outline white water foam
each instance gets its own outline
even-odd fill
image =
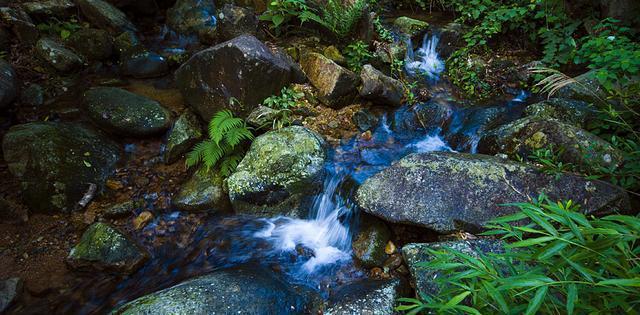
[[[448,151],[453,152],[450,146],[438,135],[429,135],[422,140],[410,145],[415,151],[417,153],[424,153],[438,151]]]
[[[436,50],[440,38],[436,35],[429,37],[429,35],[425,33],[422,46],[414,53],[411,41],[409,38],[407,41],[407,53],[405,59],[405,69],[410,75],[421,74],[432,80],[437,80],[439,76],[445,69],[445,65],[443,60],[441,60]]]

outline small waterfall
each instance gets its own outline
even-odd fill
[[[429,34],[425,34],[422,45],[416,52],[413,51],[413,47],[410,39],[407,39],[407,53],[405,59],[405,69],[409,75],[421,74],[432,80],[438,80],[440,75],[445,69],[445,65],[443,60],[441,60],[436,50],[439,40],[439,36],[434,34],[430,38]]]

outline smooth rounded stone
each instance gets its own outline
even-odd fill
[[[597,111],[584,102],[580,101],[558,98],[553,98],[533,104],[527,106],[524,111],[524,115],[544,119],[555,119],[563,122],[564,123],[584,128],[587,124],[595,118]]]
[[[167,60],[162,56],[158,54],[146,51],[138,53],[133,53],[127,56],[121,57],[121,67],[124,74],[136,78],[152,78],[162,76],[169,72],[169,66]]]
[[[561,150],[559,157],[560,161],[584,167],[602,166],[607,168],[616,166],[623,162],[622,154],[615,149],[611,144],[595,135],[572,125],[553,119],[539,119],[535,117],[525,117],[486,133],[480,140],[478,147],[479,153],[492,154],[504,153],[512,157],[520,156],[526,159],[538,149],[552,148],[556,150]]]
[[[17,77],[15,72],[12,66],[7,62],[1,59],[0,60],[0,109],[4,108],[8,106],[13,103],[17,96]]]
[[[205,121],[209,121],[216,112],[225,109],[231,109],[236,116],[245,117],[268,97],[277,93],[295,79],[293,64],[281,54],[272,52],[269,48],[255,37],[248,35],[243,35],[199,52],[177,70],[176,75],[176,82],[186,101],[200,116]],[[229,102],[231,97],[235,98],[239,102]]]
[[[101,191],[106,179],[115,169],[116,163],[119,159],[119,149],[117,145],[99,134],[77,124],[48,122],[36,122],[13,126],[5,135],[3,141],[4,158],[8,165],[9,171],[20,180],[25,204],[33,211],[49,212],[59,210],[69,211],[75,209],[84,196],[92,190]]]
[[[3,313],[8,310],[12,303],[16,301],[20,296],[22,292],[23,285],[23,281],[19,278],[9,278],[4,280],[0,280],[0,313]]]
[[[409,36],[410,38],[419,35],[423,32],[427,31],[429,27],[429,23],[419,20],[404,16],[400,16],[394,20],[393,25],[398,28],[399,31]]]
[[[71,0],[41,0],[39,1],[25,2],[21,4],[22,8],[33,18],[40,21],[44,21],[53,18],[65,19],[71,17],[76,11],[76,4]]]
[[[35,84],[31,84],[26,88],[21,91],[20,102],[24,105],[34,107],[41,107],[44,103],[44,90],[41,85]]]
[[[105,223],[98,222],[91,225],[83,234],[78,244],[72,248],[67,258],[67,263],[76,269],[108,270],[126,273],[131,273],[138,269],[148,258],[148,254],[131,240],[115,228]]]
[[[91,119],[102,128],[108,131],[127,136],[149,136],[161,133],[165,131],[170,127],[171,121],[171,113],[156,101],[130,92],[123,89],[112,87],[97,87],[90,89],[84,93],[84,101]]]
[[[225,4],[218,14],[218,36],[220,40],[228,40],[244,34],[248,34],[256,36],[258,33],[258,19],[253,9],[241,7],[231,4]]]
[[[377,125],[379,120],[377,116],[376,116],[370,111],[366,109],[361,109],[356,112],[352,115],[352,120],[359,130],[363,132],[374,129]]]
[[[100,61],[108,59],[114,54],[114,45],[112,36],[105,30],[89,28],[90,29],[82,29],[72,34],[68,39],[69,46],[89,60],[94,61]]]
[[[313,194],[321,188],[325,173],[324,164],[326,159],[325,142],[318,134],[304,127],[298,126],[292,126],[268,132],[256,138],[235,172],[227,179],[229,194],[235,212],[269,216],[284,215],[306,219]]]
[[[326,308],[323,313],[326,315],[349,315],[356,314],[379,315],[389,315],[396,314],[394,308],[396,304],[396,300],[401,297],[401,282],[399,279],[385,280],[370,280],[367,279],[345,285],[337,289],[329,300]]]
[[[28,44],[33,44],[39,39],[39,32],[35,24],[26,12],[19,8],[13,7],[0,7],[0,24],[8,26],[21,43]]]
[[[203,136],[202,126],[197,116],[191,112],[188,111],[179,116],[168,133],[165,157],[165,161],[167,164],[171,164],[177,161],[197,143]]]
[[[304,72],[313,86],[318,90],[318,97],[321,102],[326,105],[333,108],[341,108],[348,105],[354,100],[357,93],[357,86],[359,82],[359,78],[356,74],[349,70],[340,66],[330,59],[318,53],[310,52],[302,55],[300,59],[300,64]]]
[[[217,33],[217,22],[214,1],[190,0],[177,0],[172,8],[167,10],[167,24],[178,33],[185,36],[197,36],[200,41],[207,44],[211,44],[215,41]]]
[[[363,214],[360,218],[359,229],[352,242],[352,247],[354,255],[360,265],[366,268],[378,267],[382,266],[387,257],[385,250],[386,243],[391,239],[391,232],[384,222],[378,218]]]
[[[130,22],[125,14],[117,8],[107,2],[100,0],[76,0],[77,5],[83,14],[89,21],[93,25],[98,28],[106,30],[116,34],[129,31],[132,32],[136,32],[137,30],[134,24]]]
[[[402,84],[397,80],[385,75],[367,63],[363,68],[360,74],[362,85],[359,90],[359,93],[362,98],[370,100],[375,103],[382,105],[388,105],[396,107],[402,105],[402,101],[404,94],[404,90]]]
[[[68,73],[80,67],[83,63],[82,59],[72,51],[64,46],[64,45],[50,38],[41,38],[36,44],[36,53],[50,65],[58,71],[64,73]]]
[[[501,205],[524,202],[543,193],[553,200],[572,200],[578,203],[585,213],[594,213],[627,212],[630,207],[628,195],[624,190],[609,183],[597,180],[591,181],[572,174],[565,174],[558,179],[526,164],[502,160],[496,157],[476,154],[441,152],[412,154],[398,161],[391,166],[366,180],[358,189],[356,195],[356,202],[364,212],[377,216],[389,222],[414,225],[424,227],[440,233],[448,233],[460,230],[475,232],[481,229],[485,223],[498,217],[516,212],[518,207]]]
[[[177,195],[173,200],[173,204],[179,209],[185,211],[199,212],[204,211],[211,213],[218,212],[226,212],[231,209],[228,194],[224,190],[224,178],[220,175],[218,171],[212,169],[208,171],[203,168],[199,168],[192,176],[189,180],[182,185]]]
[[[309,314],[313,306],[311,304],[317,299],[309,291],[286,283],[274,275],[272,271],[256,266],[244,266],[227,269],[219,270],[203,276],[186,281],[172,287],[141,297],[122,306],[112,311],[112,315],[145,314],[235,314],[241,313],[246,314]]]
[[[429,250],[440,250],[446,248],[456,250],[468,255],[478,258],[480,254],[494,254],[503,253],[504,249],[503,245],[500,241],[487,239],[477,239],[475,240],[464,240],[433,243],[414,243],[405,245],[402,249],[402,254],[411,274],[412,287],[414,287],[418,295],[434,296],[438,294],[442,288],[438,288],[433,280],[439,274],[435,271],[417,264],[429,262],[434,259]],[[460,269],[461,273],[466,269]]]

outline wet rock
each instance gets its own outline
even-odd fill
[[[218,171],[212,169],[207,171],[204,167],[195,172],[189,180],[181,186],[180,190],[177,195],[173,200],[174,205],[179,209],[185,211],[199,212],[206,211],[210,213],[227,212],[230,208],[229,198],[223,187],[223,178]]]
[[[114,48],[113,39],[109,33],[105,30],[88,28],[89,29],[82,29],[72,34],[68,40],[69,46],[89,60],[94,61],[100,61],[108,59],[114,54]]]
[[[360,95],[362,98],[370,100],[377,104],[384,105],[398,106],[402,105],[403,91],[403,86],[399,81],[385,75],[370,65],[365,65],[360,73],[360,77],[362,81],[362,85],[359,90]]]
[[[197,36],[201,42],[208,44],[212,44],[215,40],[217,34],[216,29],[217,22],[214,3],[213,1],[189,0],[178,0],[173,7],[167,10],[167,24],[178,33],[185,36]]]
[[[353,252],[360,265],[366,268],[381,266],[387,258],[385,251],[385,246],[391,237],[391,233],[389,229],[383,221],[374,217],[362,214],[358,232],[352,243]]]
[[[595,166],[614,167],[622,162],[622,156],[612,145],[597,136],[575,126],[551,119],[541,119],[529,117],[525,117],[491,131],[484,135],[479,142],[478,149],[480,153],[491,154],[503,153],[513,157],[518,156],[526,158],[533,154],[536,149],[551,148],[560,152],[559,159],[565,163],[570,163],[586,168]]]
[[[90,117],[95,123],[105,130],[128,136],[148,136],[158,134],[167,130],[171,124],[170,113],[159,103],[155,101],[119,88],[109,87],[98,87],[92,88],[85,92],[83,98]]]
[[[407,45],[403,42],[399,41],[399,42],[390,43],[386,42],[375,42],[375,56],[383,63],[389,65],[395,60],[404,60],[405,56],[407,52]]]
[[[4,137],[3,142],[4,157],[10,172],[20,180],[25,203],[33,211],[48,212],[58,210],[72,210],[90,189],[92,185],[96,185],[96,191],[100,192],[107,177],[112,173],[119,158],[119,150],[115,144],[96,133],[79,125],[74,124],[47,122],[37,122],[13,126]]]
[[[0,280],[0,313],[4,313],[12,304],[14,302],[18,299],[22,292],[23,286],[23,281],[19,278],[8,278],[10,279]]]
[[[28,86],[28,87],[21,91],[20,102],[24,105],[34,107],[41,107],[44,103],[44,90],[41,85],[36,84],[32,84]]]
[[[142,297],[128,303],[114,310],[111,314],[192,314],[229,314],[236,313],[241,309],[243,313],[252,314],[302,314],[310,312],[312,298],[308,292],[301,292],[293,286],[287,284],[275,276],[272,271],[266,270],[260,267],[250,266],[220,270],[197,278],[186,281],[174,286]]]
[[[12,66],[7,62],[1,59],[0,60],[0,109],[7,107],[13,103],[17,96],[17,77],[15,72]]]
[[[105,223],[98,222],[91,225],[83,234],[78,244],[72,248],[67,258],[67,262],[74,268],[79,269],[84,269],[107,270],[128,273],[134,272],[147,260],[148,254],[140,248],[129,238],[113,227]]]
[[[324,314],[331,315],[344,315],[359,314],[382,315],[390,315],[395,314],[394,308],[396,304],[396,300],[401,297],[400,290],[401,283],[399,279],[387,280],[380,281],[367,279],[352,283],[339,288],[330,299]]]
[[[172,164],[178,160],[187,152],[203,137],[202,126],[197,116],[188,111],[181,115],[175,122],[167,137],[167,143],[165,155],[165,162],[168,164]]]
[[[433,296],[438,294],[442,288],[438,288],[432,280],[438,276],[437,272],[418,265],[423,262],[428,262],[435,258],[429,252],[429,250],[439,250],[445,248],[450,248],[461,252],[476,258],[481,254],[502,253],[504,250],[501,242],[494,240],[480,239],[474,240],[467,240],[433,243],[415,243],[405,245],[402,249],[403,256],[409,268],[411,275],[412,286],[416,289],[416,293],[419,295]]]
[[[22,3],[22,7],[31,17],[41,21],[47,20],[53,17],[61,19],[66,19],[72,16],[76,11],[76,4],[71,0],[43,0],[39,1],[26,2]]]
[[[274,53],[255,37],[248,35],[243,35],[199,52],[177,70],[176,77],[176,83],[188,103],[205,121],[209,121],[217,111],[227,108],[233,111],[237,115],[245,117],[266,98],[278,92],[293,80],[293,68],[291,63],[278,53]],[[231,96],[240,101],[230,105]]]
[[[429,23],[419,20],[411,18],[404,16],[395,19],[393,23],[395,27],[399,28],[399,31],[409,36],[410,38],[419,35],[423,32],[427,31],[429,27]]]
[[[163,56],[147,51],[142,51],[140,52],[134,52],[121,57],[121,66],[123,74],[137,78],[152,78],[162,76],[169,72],[169,68],[167,60]]]
[[[357,191],[356,202],[364,212],[372,214],[390,222],[415,225],[431,229],[440,233],[446,233],[462,229],[473,232],[478,230],[489,220],[515,212],[518,208],[500,205],[526,201],[544,192],[551,200],[573,200],[579,203],[586,213],[619,211],[624,212],[629,210],[629,198],[625,191],[608,183],[600,181],[590,181],[572,174],[566,174],[557,179],[525,164],[506,161],[490,156],[443,152],[434,152],[423,154],[412,154],[402,159],[383,171],[366,180]]]
[[[256,36],[258,33],[258,19],[256,16],[254,11],[250,9],[241,7],[231,4],[225,4],[218,14],[218,33],[220,40],[229,40],[238,36],[245,34]]]
[[[585,102],[589,104],[601,104],[607,100],[607,94],[605,89],[599,82],[595,75],[595,71],[590,71],[574,78],[578,83],[570,84],[560,89],[555,95],[560,98],[571,99]]]
[[[68,73],[80,67],[83,63],[82,59],[72,51],[64,46],[64,45],[50,38],[41,38],[36,44],[36,52],[39,56],[41,58],[58,71],[62,73]]]
[[[486,108],[468,109],[462,117],[454,117],[450,123],[449,134],[447,140],[451,147],[459,151],[465,151],[476,152],[480,136],[489,130],[503,123],[507,120],[506,111],[505,107],[484,107]]]
[[[568,99],[556,98],[553,98],[527,106],[524,111],[524,115],[544,119],[554,119],[579,127],[584,127],[595,118],[596,111],[587,104],[581,101],[577,101]]]
[[[351,71],[340,66],[333,61],[320,54],[311,52],[301,55],[300,64],[304,72],[313,86],[318,90],[318,97],[321,102],[330,107],[335,108],[341,108],[347,105],[354,100],[357,93],[356,89],[359,79],[356,74]]]
[[[359,130],[364,132],[365,131],[371,130],[376,127],[379,121],[377,117],[367,109],[361,109],[356,112],[352,115],[352,120]]]
[[[27,13],[18,8],[10,7],[0,7],[0,22],[4,25],[11,29],[11,30],[21,43],[28,44],[35,43],[39,37],[39,32],[36,26]]]
[[[119,218],[128,216],[132,214],[134,210],[140,206],[139,203],[133,200],[129,200],[124,202],[118,203],[111,206],[104,210],[103,215],[108,218]]]
[[[102,0],[76,0],[76,3],[84,15],[89,21],[94,26],[111,32],[115,34],[128,31],[132,32],[136,32],[137,30],[134,24],[129,21],[124,13],[112,5]]]
[[[238,212],[269,216],[284,215],[305,218],[309,208],[310,197],[321,188],[324,175],[324,165],[326,157],[324,140],[315,132],[300,126],[292,126],[268,132],[256,138],[234,174],[228,178],[228,186],[230,198],[234,209]]]
[[[430,101],[426,103],[418,103],[413,106],[406,106],[396,110],[394,114],[393,123],[391,127],[393,131],[399,134],[414,137],[428,133],[432,132],[440,128],[444,129],[451,124],[454,115],[454,109],[449,102]]]
[[[443,26],[443,27],[436,31],[440,35],[440,39],[437,47],[437,51],[444,60],[451,56],[451,54],[462,47],[466,46],[466,42],[463,37],[464,33],[464,29],[462,24],[452,22]]]

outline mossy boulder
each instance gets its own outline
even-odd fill
[[[214,1],[190,0],[177,0],[173,7],[167,10],[167,24],[178,33],[185,36],[197,36],[201,42],[209,44],[213,43],[216,38],[217,30],[217,22]]]
[[[86,91],[83,96],[85,105],[88,111],[90,118],[99,126],[108,131],[127,136],[148,136],[158,134],[167,130],[171,124],[171,113],[156,101],[130,92],[123,89],[112,87],[96,87]]]
[[[67,262],[74,268],[79,269],[88,269],[116,271],[126,273],[130,273],[138,269],[148,259],[148,254],[140,248],[130,239],[115,228],[105,223],[98,222],[91,225],[83,234],[78,244],[72,248],[67,258]]]
[[[122,32],[136,32],[137,30],[134,24],[129,21],[125,13],[124,13],[114,6],[107,2],[102,0],[76,0],[76,3],[82,13],[93,26],[112,32],[114,34],[118,34]]]
[[[15,72],[12,66],[7,62],[1,59],[0,60],[0,109],[4,108],[13,103],[17,96],[17,77]]]
[[[329,300],[323,314],[330,315],[343,315],[360,314],[383,315],[389,315],[396,314],[394,309],[397,299],[402,297],[402,288],[400,279],[382,280],[374,280],[366,279],[345,285],[337,289]]]
[[[380,267],[387,258],[385,251],[385,247],[391,236],[391,232],[384,222],[378,218],[363,214],[359,225],[359,229],[352,243],[353,252],[360,265],[366,268]]]
[[[234,314],[239,312],[249,314],[309,314],[315,297],[306,290],[287,284],[274,275],[272,271],[257,266],[248,266],[221,270],[196,278],[186,281],[174,286],[136,299],[112,311],[111,315],[144,314]]]
[[[410,38],[419,35],[429,29],[429,23],[419,20],[404,16],[400,16],[394,20],[393,25],[398,28],[399,31],[409,36]]]
[[[179,116],[168,133],[165,157],[165,162],[168,164],[174,163],[193,147],[203,136],[202,126],[197,116],[191,112],[188,111]]]
[[[41,38],[36,44],[36,52],[38,56],[48,63],[48,64],[61,73],[68,73],[77,69],[82,66],[83,60],[71,50],[67,48],[62,44],[51,38]]]
[[[547,100],[529,105],[524,109],[524,115],[542,119],[555,119],[561,121],[566,124],[570,124],[579,127],[584,128],[588,123],[594,119],[597,113],[595,109],[591,107],[585,102],[568,99],[558,98],[552,98]]]
[[[318,90],[318,97],[321,102],[330,107],[335,108],[341,108],[351,103],[355,98],[357,94],[357,86],[359,82],[359,77],[351,71],[342,67],[330,59],[318,53],[312,52],[307,52],[300,57],[300,64],[304,72],[313,86]]]
[[[223,182],[224,180],[218,171],[212,169],[207,171],[204,167],[195,172],[189,180],[181,186],[180,190],[173,201],[174,205],[179,209],[185,211],[206,211],[211,213],[218,212],[226,212],[231,209],[228,194],[224,191]]]
[[[372,66],[367,64],[363,68],[360,74],[362,84],[359,89],[359,93],[362,98],[370,100],[375,103],[382,105],[387,105],[396,107],[402,105],[402,101],[404,94],[404,90],[402,84],[397,80],[385,75],[381,72]]]
[[[459,230],[478,231],[490,220],[517,211],[517,207],[502,205],[513,203],[524,202],[543,193],[553,200],[573,200],[581,205],[583,210],[587,213],[599,212],[604,213],[617,211],[624,212],[629,210],[629,197],[623,189],[602,181],[591,181],[572,174],[566,174],[557,179],[526,164],[507,161],[491,156],[476,154],[441,152],[412,154],[398,161],[391,166],[366,180],[358,189],[356,195],[356,202],[364,212],[375,215],[389,222],[416,225],[442,233],[447,233]]]
[[[318,134],[304,127],[298,126],[292,126],[268,132],[256,138],[235,172],[228,179],[228,186],[230,198],[234,209],[238,212],[269,216],[286,215],[303,218],[307,217],[312,195],[321,188],[324,176],[324,164],[326,159],[325,142]]]
[[[119,150],[117,145],[95,132],[76,124],[48,122],[39,122],[13,126],[5,135],[3,141],[4,158],[8,165],[10,172],[20,180],[25,202],[31,210],[45,212],[60,210],[72,211],[85,194],[95,185],[99,193],[107,177],[115,170],[115,165],[119,158]]]
[[[93,61],[100,61],[108,59],[113,55],[114,51],[113,37],[105,30],[89,28],[87,29],[82,29],[74,33],[69,37],[68,42],[71,47],[87,59]]]

